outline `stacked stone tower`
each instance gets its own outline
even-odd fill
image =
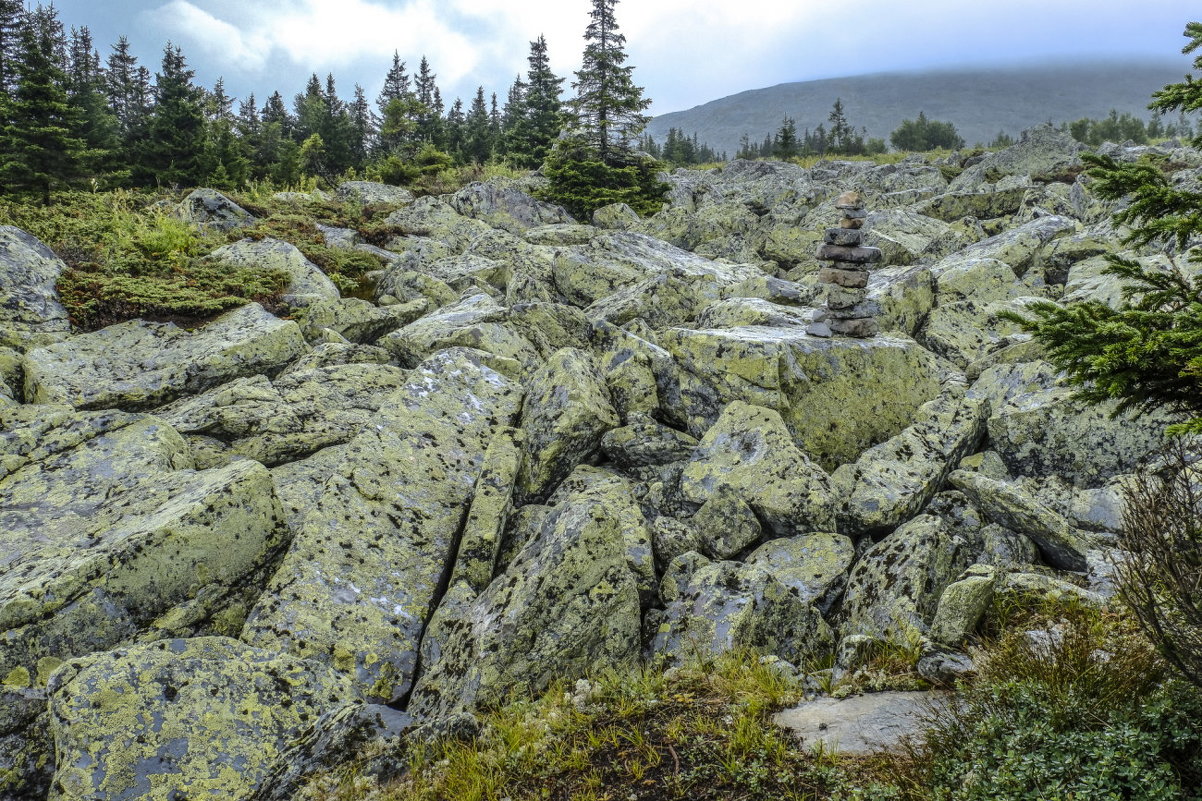
[[[819,272],[819,280],[826,288],[826,307],[817,312],[808,331],[811,335],[826,337],[837,335],[864,338],[879,334],[879,324],[875,317],[879,312],[879,305],[866,299],[870,265],[881,261],[882,255],[880,249],[862,246],[862,230],[867,214],[862,196],[855,191],[845,193],[836,199],[836,208],[843,213],[838,227],[827,229],[823,243],[818,249],[817,258],[830,263]]]

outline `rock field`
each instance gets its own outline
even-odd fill
[[[1079,144],[1045,127],[1008,149],[968,160],[793,164],[736,161],[711,172],[676,170],[665,210],[647,219],[610,206],[585,225],[524,192],[531,182],[474,184],[453,195],[417,198],[392,186],[344,184],[340,198],[396,205],[389,221],[403,231],[382,251],[375,302],[346,297],[290,243],[271,241],[230,244],[211,258],[288,270],[285,317],[251,304],[193,330],[140,320],[74,334],[54,289],[64,263],[26,232],[0,226],[0,799],[286,799],[307,774],[346,758],[348,745],[469,728],[475,710],[605,667],[755,647],[799,669],[832,662],[845,671],[880,641],[921,642],[933,680],[971,665],[956,655],[995,597],[1068,593],[1095,604],[1109,591],[1094,569],[1115,553],[1125,478],[1159,447],[1168,417],[1116,417],[1078,403],[1036,344],[997,315],[1037,299],[1121,301],[1102,256],[1127,250],[1081,170]],[[863,245],[882,251],[865,288],[882,333],[862,339],[807,334],[826,298],[817,249],[848,189],[866,200]],[[193,224],[240,227],[249,215],[212,190],[198,190],[179,210]],[[1202,186],[1202,152],[1164,148],[1180,186]],[[354,232],[325,228],[328,242],[361,249]],[[1148,264],[1167,264],[1163,251],[1128,252]],[[1104,145],[1113,156],[1132,159],[1145,149]]]

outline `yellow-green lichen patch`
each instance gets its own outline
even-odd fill
[[[192,472],[189,448],[179,434],[155,418],[116,412],[74,413],[51,407],[30,407],[15,412],[6,421],[15,436],[8,441],[16,469],[0,480],[0,546],[16,558],[0,578],[0,672],[20,666],[43,682],[50,668],[47,660],[64,659],[128,643],[155,627],[158,618],[185,620],[186,625],[199,624],[227,607],[234,588],[272,559],[286,538],[270,474],[261,466],[247,461],[214,471]],[[37,442],[23,444],[27,434]]]
[[[240,635],[251,644],[333,664],[352,679],[357,692],[374,701],[397,702],[409,689],[417,662],[417,648],[472,499],[485,461],[485,453],[496,432],[514,423],[521,406],[521,388],[484,365],[479,354],[461,349],[444,351],[416,368],[401,389],[387,397],[372,425],[349,442],[328,465],[329,473],[309,476],[318,485],[289,552]]]
[[[51,688],[51,722],[59,755],[55,799],[92,800],[138,797],[150,801],[187,797],[245,797],[290,744],[320,717],[346,702],[351,693],[334,672],[303,660],[259,650],[226,638],[199,638],[190,640],[167,640],[91,656],[68,664],[57,673]]]

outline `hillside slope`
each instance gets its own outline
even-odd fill
[[[1147,118],[1150,95],[1168,82],[1181,80],[1182,68],[1171,61],[1063,64],[1016,68],[977,68],[927,73],[888,73],[782,84],[725,97],[688,110],[655,117],[647,131],[661,142],[671,127],[679,128],[733,157],[745,132],[756,142],[777,129],[785,114],[794,117],[800,131],[824,123],[836,98],[842,98],[850,123],[867,128],[870,136],[886,138],[904,119],[915,117],[921,109],[931,118],[953,122],[967,143],[990,142],[1001,129],[1013,135],[1042,122],[1105,116],[1112,108]]]

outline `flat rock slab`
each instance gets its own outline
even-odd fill
[[[946,703],[947,695],[943,693],[921,692],[883,692],[856,696],[845,699],[825,697],[779,713],[773,718],[776,724],[790,731],[805,745],[811,748],[848,755],[863,755],[897,748],[903,737],[919,735],[925,714]]]

